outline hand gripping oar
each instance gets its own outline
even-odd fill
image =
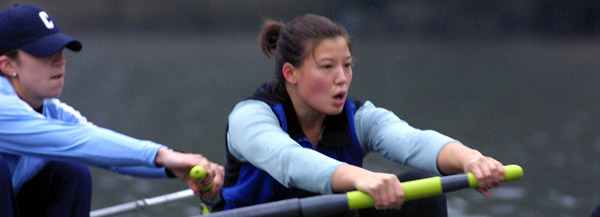
[[[267,217],[285,217],[296,216],[313,217],[333,215],[341,212],[366,208],[374,206],[374,199],[369,195],[360,191],[352,191],[345,194],[338,194],[322,195],[298,199],[296,198],[267,203],[218,212],[202,216],[211,217],[239,216],[250,217],[256,216]],[[413,200],[437,195],[469,187],[473,188],[477,188],[478,184],[475,176],[471,173],[438,177],[434,177],[404,182],[401,183],[405,194],[405,200]],[[522,177],[523,173],[523,169],[517,165],[508,165],[504,167],[505,175],[503,182],[513,181]]]
[[[192,179],[199,183],[203,181],[206,177],[206,170],[203,166],[199,165],[198,165],[196,166],[195,166],[191,169],[189,174]],[[211,182],[210,184],[199,190],[203,192],[209,191],[213,186],[213,183]]]
[[[194,196],[192,189],[187,189],[176,192],[154,197],[139,200],[96,210],[90,212],[90,217],[99,217],[120,214],[136,210],[143,210],[153,206],[168,202],[182,199],[187,198]],[[202,182],[206,176],[206,169],[202,166],[199,165],[194,167],[190,171],[190,177],[198,182]],[[207,186],[201,189],[202,192],[207,191],[212,188],[213,184],[212,183]],[[203,213],[206,213],[207,211],[206,207],[202,204],[203,209]]]

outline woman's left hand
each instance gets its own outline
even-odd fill
[[[490,195],[489,189],[500,186],[501,182],[504,178],[504,169],[503,164],[493,158],[482,155],[479,151],[469,148],[458,142],[450,142],[441,150],[438,156],[438,169],[444,174],[452,174],[464,172],[471,172],[477,180],[479,187],[477,191],[489,197]]]
[[[488,197],[491,195],[489,189],[500,186],[501,182],[504,178],[504,169],[503,164],[493,158],[484,156],[480,154],[469,159],[463,164],[463,168],[464,172],[470,172],[474,175],[477,180],[479,186],[476,190],[484,195]]]

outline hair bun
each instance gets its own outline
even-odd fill
[[[261,31],[259,34],[259,39],[261,47],[262,52],[268,57],[270,57],[273,55],[273,51],[276,50],[277,44],[278,38],[279,40],[280,31],[283,29],[284,25],[283,23],[269,20],[264,23]]]
[[[272,32],[268,32],[265,38],[265,43],[266,47],[270,49],[274,49],[276,48],[276,44],[279,36],[279,32],[271,31]]]

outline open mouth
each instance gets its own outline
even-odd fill
[[[334,94],[334,99],[339,100],[343,100],[345,96],[345,92],[341,92],[339,93],[335,95]]]
[[[51,76],[51,79],[59,79],[63,77],[65,75],[63,74],[59,74]]]

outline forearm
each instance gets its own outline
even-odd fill
[[[163,167],[167,158],[166,156],[172,151],[165,147],[160,147],[162,148],[159,148],[156,155],[155,160],[154,160],[157,167]]]
[[[267,144],[266,141],[262,147],[257,146],[253,149],[244,148],[242,153],[256,153],[254,154],[246,155],[245,158],[248,162],[266,172],[283,185],[287,187],[295,187],[314,192],[324,194],[333,194],[330,180],[337,168],[343,163],[310,149],[304,148],[296,144],[284,143],[280,143],[281,150],[277,150],[277,146],[272,146],[271,149],[264,149]],[[249,141],[246,145],[256,142]]]
[[[332,188],[334,192],[343,192],[353,190],[359,190],[368,194],[375,200],[375,209],[390,209],[388,208],[400,209],[404,201],[404,191],[396,175],[392,174],[380,173],[372,172],[362,168],[347,164],[343,164],[337,168],[332,177]]]
[[[157,167],[136,166],[129,166],[125,167],[101,167],[121,174],[137,177],[150,178],[172,178],[173,175],[169,176],[169,173],[165,170],[167,169],[163,167],[155,168]]]
[[[166,147],[162,147],[158,149],[156,156],[154,160],[156,167],[164,167],[173,169],[176,168],[184,168],[188,170],[197,165],[201,165],[205,166],[210,164],[211,162],[206,158],[200,154],[188,153],[184,153],[172,150]]]
[[[348,164],[343,164],[338,166],[333,175],[331,182],[333,192],[343,192],[352,190],[356,189],[356,181],[371,174],[374,173],[365,169]]]
[[[83,126],[53,121],[48,121],[41,128],[42,124],[36,124],[44,121],[30,121],[30,128],[19,127],[19,132],[12,128],[13,132],[4,134],[0,132],[3,138],[0,142],[0,150],[3,152],[18,155],[24,155],[53,160],[64,161],[73,161],[82,162],[93,165],[106,167],[115,166],[154,166],[154,157],[158,149],[162,145],[147,141],[137,139],[103,128],[91,126]]]
[[[447,144],[456,141],[456,140],[433,130],[423,130],[412,127],[406,122],[402,120],[389,110],[375,107],[371,102],[367,102],[358,111],[355,118],[357,136],[364,152],[373,151],[377,152],[386,158],[403,165],[408,165],[415,168],[434,173],[439,173],[437,161],[441,149]]]
[[[439,171],[443,174],[450,174],[461,173],[465,171],[465,167],[470,160],[478,158],[483,156],[479,151],[470,148],[458,142],[450,142],[443,147],[438,156],[437,162]]]

